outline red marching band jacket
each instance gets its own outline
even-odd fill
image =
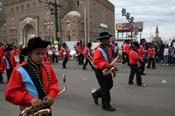
[[[137,63],[140,59],[138,53],[132,49],[130,49],[129,52],[129,63],[132,65],[136,65]]]
[[[60,50],[60,57],[63,58],[65,54],[67,57],[69,57],[70,53],[69,55],[70,52],[68,48],[63,48],[63,46]]]
[[[154,52],[152,48],[148,48],[148,58],[151,58],[156,54],[155,51]]]
[[[83,52],[84,56],[87,57],[88,55],[93,56],[88,47],[86,47]]]
[[[9,55],[11,56],[3,56],[1,60],[0,71],[3,72],[4,72],[4,69],[5,71],[8,67],[9,69],[8,65],[8,61],[6,57],[8,57],[10,61],[12,68],[11,66],[12,69],[16,67],[17,64],[15,58],[13,54]]]
[[[109,61],[108,63],[103,55],[102,51],[100,49],[100,44],[96,49],[93,56],[93,62],[96,69],[103,70],[103,69],[108,68],[110,67],[110,63],[113,59],[112,55],[111,48],[106,48],[107,55],[109,59]]]
[[[78,54],[82,54],[83,50],[82,45],[80,44],[78,45],[77,46],[77,50]]]
[[[5,95],[5,99],[11,103],[15,104],[16,105],[23,106],[27,107],[31,105],[31,101],[33,98],[37,98],[37,94],[36,88],[32,81],[30,77],[26,76],[27,72],[22,66],[26,65],[27,63],[28,62],[23,62],[23,63],[19,65],[16,67],[15,68],[12,73],[11,76],[10,80],[6,88]],[[57,79],[56,80],[56,75],[53,70],[51,66],[47,63],[43,62],[42,64],[43,65],[47,68],[46,69],[42,66],[42,79],[44,87],[44,88],[46,91],[47,95],[54,99],[56,98],[58,92],[60,91]],[[49,84],[48,73],[50,74],[50,83],[52,84]],[[47,72],[46,70],[47,69]]]
[[[129,47],[130,47],[128,43],[125,43],[123,46],[123,50],[128,56],[129,51]]]
[[[143,60],[144,55],[145,51],[143,46],[141,44],[138,50],[138,55],[141,60]]]

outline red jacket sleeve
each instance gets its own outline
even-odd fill
[[[84,56],[88,56],[88,48],[85,48],[83,52]]]
[[[50,70],[49,71],[51,78],[51,84],[47,90],[48,96],[49,96],[54,99],[55,99],[58,93],[59,92],[60,92],[58,81],[56,77],[56,75],[54,71],[50,65],[45,63],[46,67]],[[48,81],[47,79],[46,84]]]
[[[64,51],[62,47],[60,50],[60,55],[61,59],[63,57],[63,53]]]
[[[1,64],[0,69],[3,73],[6,68],[5,56],[3,56],[1,60]]]
[[[17,70],[16,68],[15,68],[12,73],[10,79],[10,80],[6,88],[5,93],[5,99],[9,102],[14,104],[17,105],[24,106],[22,105],[29,106],[30,106],[31,102],[31,101],[33,98],[34,97],[30,96],[26,90],[25,86],[23,85],[21,75]]]
[[[12,68],[15,68],[17,65],[14,55],[11,55],[10,59],[12,66]]]

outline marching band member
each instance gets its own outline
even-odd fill
[[[68,61],[69,56],[69,52],[70,52],[66,44],[67,43],[63,43],[62,48],[60,50],[60,56],[63,60],[63,62],[62,67],[65,68],[66,68],[66,65]]]
[[[115,111],[115,108],[111,106],[110,102],[111,100],[111,98],[110,91],[113,86],[113,81],[112,76],[111,74],[105,75],[103,75],[103,70],[107,68],[113,68],[112,72],[115,73],[116,73],[116,69],[117,69],[115,65],[109,63],[112,61],[112,53],[110,48],[109,47],[110,42],[109,39],[112,35],[111,35],[107,32],[102,32],[101,34],[100,32],[98,39],[96,40],[100,40],[101,44],[97,47],[94,53],[93,60],[94,65],[95,67],[95,71],[96,77],[100,86],[100,88],[94,92],[93,91],[92,96],[94,100],[95,104],[99,105],[98,104],[98,98],[102,98],[102,109],[106,110],[107,111]]]
[[[1,67],[1,71],[4,72],[5,69],[6,71],[7,77],[7,81],[11,80],[10,79],[11,74],[13,70],[16,66],[17,64],[15,58],[15,57],[12,53],[11,51],[13,50],[12,45],[8,45],[5,49],[4,48],[5,54],[2,59],[0,69]]]
[[[83,53],[83,48],[82,41],[81,41],[77,43],[77,47],[78,59],[78,63],[79,65],[83,65],[84,58]]]
[[[138,50],[138,54],[141,60],[140,61],[141,65],[140,69],[141,75],[146,75],[144,72],[145,68],[145,64],[144,57],[145,51],[143,46],[146,44],[146,40],[145,39],[141,39],[140,44],[140,46]]]
[[[90,41],[87,45],[87,46],[84,50],[83,52],[85,57],[86,57],[86,58],[86,60],[83,66],[83,70],[86,70],[86,67],[88,63],[89,62],[89,63],[93,70],[94,68],[91,63],[92,62],[88,60],[91,60],[87,58],[88,57],[90,57],[88,56],[92,57],[92,49],[91,51],[92,43]]]
[[[50,108],[54,101],[59,91],[60,91],[58,87],[58,81],[55,73],[51,66],[47,63],[46,62],[42,62],[43,60],[43,54],[46,47],[48,46],[49,42],[45,41],[43,41],[40,37],[36,37],[29,40],[27,45],[29,46],[25,48],[24,48],[21,53],[28,56],[28,60],[17,66],[13,71],[10,79],[5,91],[5,99],[9,102],[19,106],[23,109],[26,107],[32,106],[36,109],[42,107],[43,105],[47,107],[48,108]],[[47,116],[51,116],[52,114],[51,113]],[[46,115],[41,115],[44,116]]]
[[[123,62],[121,63],[126,64],[124,63],[129,62],[128,59],[129,61],[128,56],[130,45],[129,44],[129,40],[125,40],[124,42],[123,49]]]
[[[154,45],[150,43],[148,45],[148,63],[147,68],[150,68],[152,63],[152,68],[155,69],[156,68],[155,65],[155,57],[156,53],[154,47]]]
[[[139,46],[138,42],[132,42],[131,47],[129,51],[129,61],[130,65],[129,65],[131,70],[130,71],[129,79],[128,83],[129,85],[133,85],[134,84],[133,82],[134,76],[136,73],[136,81],[138,86],[144,87],[147,85],[142,83],[141,75],[139,70],[139,66],[140,58],[138,54],[138,50]]]

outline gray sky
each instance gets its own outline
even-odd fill
[[[115,6],[115,17],[116,23],[127,22],[126,18],[121,16],[123,15],[121,13],[122,8],[126,8],[126,11],[132,14],[130,15],[133,16],[135,18],[135,22],[139,21],[143,21],[144,23],[143,37],[150,37],[150,34],[156,35],[155,34],[156,25],[160,26],[159,27],[160,35],[163,39],[167,39],[175,37],[175,0],[108,0],[111,1]]]

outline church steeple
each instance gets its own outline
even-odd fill
[[[156,33],[156,37],[160,36],[159,35],[159,29],[157,24],[155,35]]]

